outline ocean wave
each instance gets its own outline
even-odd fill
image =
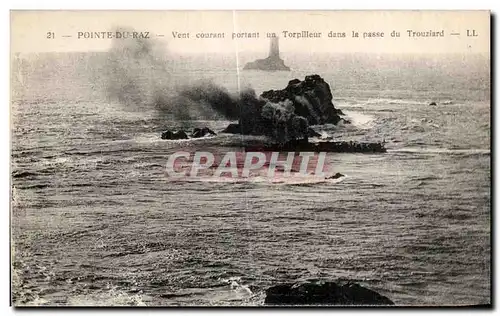
[[[384,106],[390,106],[392,109],[394,105],[411,106],[428,106],[432,102],[436,102],[436,106],[443,105],[460,105],[454,100],[448,99],[441,101],[435,101],[431,99],[420,100],[412,99],[390,98],[371,98],[367,99],[347,98],[337,98],[339,108],[346,108],[353,109],[360,108],[365,109],[371,106],[375,107]]]
[[[212,176],[208,176],[177,178],[169,178],[170,181],[175,182],[199,182],[222,183],[252,183],[276,185],[303,185],[325,183],[335,184],[343,181],[348,176],[344,176],[334,179],[328,179],[330,175],[322,176],[307,175],[301,176],[282,176],[276,171],[276,177],[269,177],[257,175],[246,178],[218,177]]]
[[[388,149],[388,153],[397,153],[420,154],[438,154],[461,155],[490,155],[490,149],[460,149],[438,148],[433,148],[429,147],[425,148],[413,147],[406,147],[399,149]]]
[[[375,126],[375,117],[370,115],[355,111],[344,111],[348,119],[354,127],[361,129],[369,129]]]
[[[351,108],[360,107],[365,108],[372,105],[376,106],[381,105],[427,105],[429,102],[409,99],[389,98],[371,98],[367,99],[357,98],[338,98],[337,100],[343,101],[338,104],[340,108]]]
[[[68,297],[67,305],[72,306],[148,306],[145,302],[144,297],[140,294],[130,294],[123,291],[112,288],[108,290],[101,290],[94,294],[81,295],[77,295]]]
[[[408,99],[402,99],[382,98],[373,98],[375,99],[370,99],[360,102],[364,105],[381,105],[379,104],[386,105],[388,104],[393,105],[425,105],[429,103],[427,102]]]

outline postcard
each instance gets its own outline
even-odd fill
[[[490,11],[11,11],[11,118],[11,305],[16,306],[267,306],[474,306],[491,307],[491,100]]]

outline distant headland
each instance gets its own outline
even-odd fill
[[[269,56],[264,59],[258,59],[252,62],[246,64],[243,69],[246,70],[253,70],[274,71],[290,71],[289,67],[285,65],[283,59],[280,58],[279,53],[279,39],[280,38],[276,37],[271,38]]]

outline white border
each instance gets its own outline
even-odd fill
[[[131,1],[133,0],[111,1],[106,2],[97,0],[79,1],[71,1],[53,0],[47,1],[23,0],[18,1],[7,1],[6,4],[12,4],[7,8],[16,9],[50,9],[54,10],[65,9],[110,9],[133,10],[163,10],[170,9],[174,10],[187,9],[200,10],[207,9],[214,10],[221,9],[228,10],[232,9],[239,10],[268,10],[272,9],[295,10],[315,10],[319,9],[340,10],[395,10],[399,9],[404,10],[438,10],[442,9],[449,10],[476,10],[480,9],[484,10],[491,9],[496,2],[491,0],[457,1],[449,1],[421,0],[415,3],[402,1],[383,1],[351,0],[342,2],[318,1],[294,1],[272,2],[268,0],[236,1],[214,1],[184,0],[181,2],[168,2],[160,3],[157,1],[151,0]]]

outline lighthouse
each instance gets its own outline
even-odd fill
[[[279,53],[279,39],[278,37],[275,37],[271,38],[269,54],[269,58],[273,58],[278,59],[280,58]]]
[[[271,37],[270,40],[269,56],[264,59],[259,59],[248,63],[244,66],[243,70],[253,70],[274,71],[290,71],[290,68],[284,64],[284,61],[280,58],[279,43],[279,37]]]

